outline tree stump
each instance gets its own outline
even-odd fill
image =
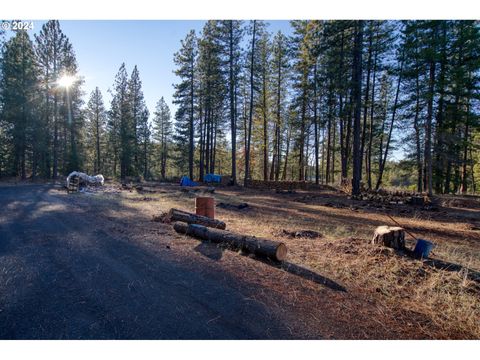
[[[384,226],[380,226],[376,228],[372,241],[372,244],[381,244],[388,247],[399,250],[403,250],[405,247],[405,233],[403,228],[399,227]]]

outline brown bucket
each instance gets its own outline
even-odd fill
[[[212,197],[196,197],[195,202],[195,210],[197,215],[201,215],[204,216],[214,219],[215,217],[215,199]]]

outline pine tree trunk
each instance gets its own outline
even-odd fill
[[[58,175],[58,123],[57,112],[58,114],[57,105],[57,96],[55,92],[54,99],[54,118],[53,116],[54,124],[54,129],[53,150],[53,179],[56,179]]]
[[[304,154],[305,149],[305,145],[306,123],[306,91],[304,88],[302,96],[301,120],[300,134],[299,147],[299,161],[298,163],[299,167],[298,180],[301,181],[305,180],[305,152]],[[304,81],[306,81],[305,78],[306,75],[304,73]]]
[[[367,121],[368,106],[369,96],[370,84],[371,66],[373,50],[373,34],[374,32],[372,28],[370,28],[369,43],[368,53],[367,68],[366,83],[365,98],[364,107],[362,132],[361,149],[361,161],[363,160],[363,156],[365,152],[365,143],[366,139]],[[367,162],[365,167],[367,168]]]
[[[100,164],[101,160],[100,149],[100,127],[99,120],[100,122],[99,115],[99,105],[97,100],[96,105],[96,111],[95,118],[96,124],[95,122],[96,128],[96,150],[97,154],[96,159],[96,165],[95,174],[100,173]],[[98,88],[96,96],[98,97]]]
[[[144,142],[144,174],[143,174],[145,181],[148,177],[148,141],[147,137],[145,137]]]
[[[250,178],[250,152],[252,131],[253,115],[253,111],[254,103],[253,105],[254,95],[254,56],[255,52],[256,30],[256,20],[253,20],[253,25],[252,42],[251,49],[250,72],[250,93],[249,116],[248,126],[247,147],[245,157],[245,178],[244,185],[246,186],[248,181]]]
[[[266,69],[264,69],[263,80],[263,88],[262,93],[263,91],[263,125],[263,175],[264,181],[268,181],[268,133],[267,110],[267,90],[266,75],[265,73]]]
[[[313,104],[314,108],[313,110],[314,114],[313,118],[314,126],[314,132],[315,140],[314,138],[315,158],[315,184],[319,184],[320,177],[319,166],[319,152],[318,129],[318,121],[317,106],[318,108],[317,101],[317,59],[315,59],[314,68],[314,79],[313,77],[314,84],[313,88],[314,94],[313,92],[314,99]]]
[[[210,132],[211,122],[210,124],[211,118],[211,111],[208,105],[207,105],[206,110],[206,112],[205,131],[206,140],[205,145],[205,168],[207,173],[211,172],[210,171]]]
[[[350,101],[349,108],[348,116],[346,118],[346,123],[345,146],[345,170],[348,177],[349,167],[349,161],[351,152],[351,148],[352,126],[352,119],[353,111],[355,106],[354,101],[354,90],[352,89],[351,95],[349,101]],[[334,146],[335,149],[335,143],[333,146]],[[334,129],[336,128],[334,125]]]
[[[286,150],[284,164],[283,173],[282,175],[282,179],[284,182],[287,178],[287,169],[289,154],[291,138],[291,126],[289,126],[289,128],[287,132],[287,137]]]
[[[324,184],[325,180],[325,128],[323,125],[322,130],[322,146],[321,165],[321,183]]]
[[[189,152],[188,156],[189,162],[189,176],[193,181],[194,171],[193,173],[194,153],[194,130],[195,132],[194,125],[194,95],[195,97],[194,88],[194,64],[191,64],[191,70],[190,77],[191,75],[190,84],[190,99],[189,134]]]
[[[274,180],[274,176],[276,167],[276,162],[277,134],[277,127],[278,127],[277,123],[275,123],[274,128],[274,137],[273,144],[272,159],[271,163],[270,170],[269,180],[272,181]]]
[[[402,79],[403,63],[403,55],[402,55],[399,74],[397,83],[397,87],[396,91],[391,120],[390,126],[384,153],[383,156],[383,160],[381,159],[379,170],[379,174],[376,186],[376,190],[378,190],[382,182],[382,179],[386,163],[388,157],[388,153],[392,135],[395,119],[398,103],[400,91],[400,87]]]
[[[278,68],[277,74],[276,95],[276,115],[275,134],[275,138],[274,155],[272,161],[272,174],[275,170],[275,180],[278,181],[279,179],[281,161],[280,146],[280,139],[281,117],[281,97],[282,73],[282,53],[280,48],[277,66]]]
[[[204,108],[203,104],[203,99],[200,99],[200,103],[201,105],[199,111],[199,116],[200,122],[199,126],[200,132],[200,149],[199,170],[199,181],[203,181],[204,177],[204,167],[205,155],[204,157],[205,151],[205,131],[204,129],[206,120],[206,116],[207,115],[203,116]]]
[[[217,139],[217,135],[218,119],[216,119],[215,122],[214,127],[212,127],[212,129],[213,135],[212,133],[213,138],[212,155],[211,165],[211,169],[210,173],[214,174],[215,173],[216,159],[216,155]]]
[[[361,160],[362,154],[360,154],[360,129],[361,107],[362,72],[362,53],[363,31],[363,21],[359,20],[356,24],[356,29],[354,49],[354,77],[353,81],[355,90],[354,95],[355,103],[353,139],[353,172],[352,191],[352,195],[360,195],[361,167]]]
[[[276,154],[277,162],[275,174],[275,180],[278,181],[280,176],[281,158],[281,148],[282,144],[281,137],[281,125],[280,123],[277,127],[276,138],[277,139],[276,148],[277,153]]]
[[[420,192],[422,191],[423,183],[423,165],[421,157],[421,152],[420,131],[419,124],[418,124],[420,108],[420,95],[419,74],[418,67],[417,65],[416,78],[416,102],[414,120],[415,139],[416,149],[417,176],[417,191]]]
[[[368,189],[372,189],[372,158],[373,136],[374,113],[375,105],[375,95],[376,77],[377,67],[378,51],[375,47],[375,53],[373,65],[372,82],[372,91],[370,109],[369,137],[368,148],[368,155],[367,159],[368,167],[367,177]]]
[[[339,108],[338,112],[340,132],[339,136],[340,146],[341,168],[341,175],[342,181],[348,177],[347,165],[348,157],[347,151],[347,147],[345,143],[346,139],[346,133],[345,135],[346,127],[346,122],[344,104],[344,97],[343,89],[339,89]],[[344,83],[344,72],[343,68],[344,60],[344,32],[342,29],[341,34],[340,57],[339,63],[338,82],[339,86],[343,87]],[[328,170],[328,164],[327,167]]]
[[[429,196],[431,196],[433,192],[432,165],[432,129],[433,107],[434,96],[435,82],[435,76],[436,64],[434,58],[432,54],[429,63],[429,86],[428,91],[427,114],[425,130],[425,156],[426,178],[427,191]],[[435,40],[436,35],[434,31],[433,37]]]
[[[326,164],[326,183],[328,184],[330,183],[331,155],[331,138],[332,126],[333,108],[333,103],[332,105],[333,98],[333,84],[330,83],[329,89],[328,104],[328,110],[327,129]]]
[[[335,118],[333,118],[332,121],[332,139],[331,158],[332,156],[331,163],[331,182],[334,183],[335,181],[335,168],[336,148],[336,134],[337,136]]]
[[[236,185],[236,135],[236,118],[235,95],[234,73],[234,69],[233,28],[233,20],[229,20],[229,81],[230,103],[230,110],[231,132],[231,144],[232,148],[231,155],[231,177],[232,185]]]
[[[437,193],[442,193],[442,188],[443,166],[445,161],[444,146],[444,127],[443,123],[444,117],[444,109],[445,77],[447,58],[446,54],[447,50],[447,28],[446,21],[442,21],[442,45],[440,69],[439,80],[439,91],[440,95],[439,98],[436,122],[435,145],[434,144],[435,162],[434,173],[435,181],[434,188]]]
[[[58,114],[57,93],[55,90],[54,95],[54,101],[53,116],[54,128],[53,151],[53,179],[56,179],[58,175]],[[57,51],[58,53],[57,44],[57,32],[53,30],[53,37],[54,35],[53,44],[54,44],[53,49],[53,76],[55,81],[59,80],[58,79],[57,56],[58,56]]]
[[[461,185],[460,192],[463,194],[467,192],[467,172],[468,156],[469,136],[470,138],[469,127],[469,119],[470,105],[468,102],[467,106],[466,115],[465,127],[463,139],[463,153],[462,166],[461,181]]]
[[[475,163],[472,152],[472,148],[471,146],[469,150],[470,162],[470,169],[472,184],[472,192],[475,193],[476,193],[475,173],[474,171],[475,169]]]

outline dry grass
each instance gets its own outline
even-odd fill
[[[477,199],[460,200],[446,199],[440,211],[430,212],[406,207],[374,208],[347,199],[345,195],[331,192],[282,195],[265,191],[217,189],[214,195],[217,202],[236,204],[247,202],[250,206],[244,210],[217,209],[217,217],[225,221],[229,230],[285,241],[289,249],[288,261],[342,284],[347,290],[347,294],[332,291],[307,279],[279,271],[272,271],[268,264],[252,261],[249,257],[239,256],[233,252],[224,252],[221,263],[205,263],[249,280],[252,286],[270,288],[268,293],[261,291],[252,301],[265,301],[268,294],[269,304],[277,304],[276,311],[285,311],[286,307],[304,308],[311,313],[312,327],[326,319],[317,319],[318,313],[312,310],[312,306],[322,307],[330,316],[332,337],[339,337],[334,328],[340,324],[352,327],[343,337],[352,338],[390,337],[409,338],[453,338],[480,339],[480,284],[468,279],[465,272],[439,270],[428,266],[422,262],[369,243],[375,227],[389,222],[384,213],[394,215],[397,220],[420,237],[432,240],[437,244],[432,257],[461,265],[468,269],[480,270],[480,231],[470,229],[480,226],[480,212]],[[127,209],[135,209],[149,218],[173,207],[192,211],[196,194],[180,192],[178,186],[155,187],[156,193],[127,192],[95,195],[106,202],[113,197]],[[136,227],[129,223],[127,213],[120,213],[119,217],[140,239],[149,238],[150,245],[158,235],[172,234],[171,230],[154,222],[151,229],[144,223]],[[186,257],[199,256],[192,250],[199,243],[175,234],[176,253]],[[283,230],[314,230],[324,235],[317,239],[290,238],[281,234]],[[250,276],[253,267],[258,276]],[[415,242],[409,241],[411,248]]]
[[[429,337],[454,338],[480,338],[479,318],[480,319],[479,294],[480,288],[478,284],[465,278],[463,273],[439,270],[426,266],[420,261],[412,259],[406,256],[401,256],[388,249],[369,244],[365,239],[346,238],[321,244],[316,251],[318,255],[308,262],[313,269],[335,275],[351,288],[369,298],[373,298],[395,312],[400,316],[404,313],[414,313],[424,318],[425,322],[420,331]],[[435,332],[430,331],[431,326],[435,324]],[[410,322],[407,316],[405,324]]]

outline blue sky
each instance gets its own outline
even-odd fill
[[[173,62],[173,55],[180,47],[180,42],[192,28],[199,34],[206,21],[162,20],[121,21],[109,20],[61,20],[60,25],[64,33],[68,36],[75,50],[80,74],[85,80],[84,89],[86,102],[93,88],[98,86],[102,92],[106,107],[109,108],[110,96],[107,91],[112,86],[116,72],[124,61],[130,74],[136,64],[140,72],[146,102],[152,116],[157,101],[163,96],[174,114],[175,108],[172,104],[173,84],[179,81],[173,73],[175,66]],[[292,32],[288,21],[269,21],[269,31],[274,32],[281,30],[288,35]],[[34,21],[34,28],[33,32],[38,33],[45,21]]]

